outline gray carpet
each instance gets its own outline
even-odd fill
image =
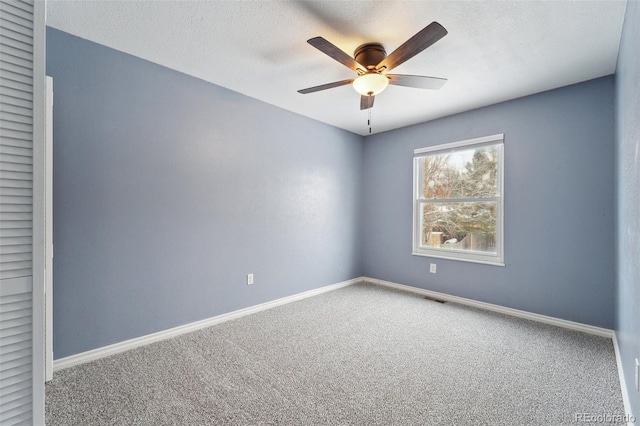
[[[440,304],[409,293],[367,284],[358,284],[58,372],[46,388],[46,425],[404,425],[563,425],[574,423],[576,413],[624,414],[614,352],[611,340],[458,305],[453,303]]]

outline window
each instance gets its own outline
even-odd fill
[[[413,254],[427,256],[491,264],[504,266],[503,248],[503,134],[489,136],[414,150],[414,217]]]

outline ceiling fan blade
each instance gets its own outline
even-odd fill
[[[390,74],[385,74],[388,79],[389,77],[389,84],[408,87],[424,89],[437,90],[441,88],[447,81],[448,79],[433,77],[414,75]]]
[[[344,80],[325,84],[304,89],[298,90],[298,93],[305,94],[311,93],[315,92],[329,89],[345,85],[352,83],[355,80],[351,79],[346,79],[348,80]]]
[[[311,45],[347,67],[355,72],[362,73],[366,72],[366,67],[363,66],[346,53],[322,37],[316,37],[306,41]]]
[[[365,110],[373,107],[374,103],[375,96],[369,96],[361,95],[360,108],[360,110]]]
[[[396,67],[424,50],[442,38],[447,34],[447,30],[437,22],[434,21],[400,46],[378,64],[375,68],[380,71],[388,71]]]

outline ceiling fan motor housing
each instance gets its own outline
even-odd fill
[[[365,43],[356,48],[354,52],[354,59],[360,64],[366,67],[368,71],[375,70],[376,65],[382,61],[386,56],[386,52],[383,46],[379,43]]]

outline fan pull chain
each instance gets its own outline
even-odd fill
[[[369,134],[373,133],[372,132],[371,125],[371,108],[369,108],[368,113],[368,119],[367,123],[369,127]]]

